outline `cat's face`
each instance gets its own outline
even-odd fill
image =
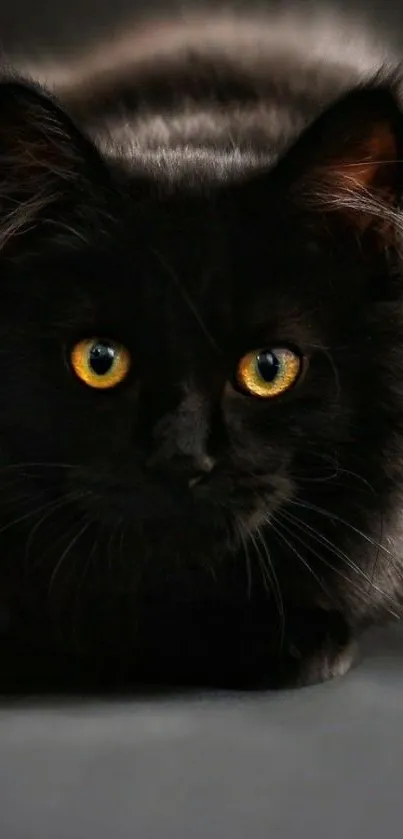
[[[3,96],[10,129],[0,138],[8,171],[3,211],[4,244],[1,265],[3,287],[0,320],[3,400],[0,408],[2,482],[13,516],[26,515],[26,495],[40,511],[44,498],[69,503],[86,520],[124,529],[133,561],[142,561],[146,545],[167,562],[172,556],[218,559],[223,546],[256,535],[267,523],[275,529],[301,504],[353,510],[361,480],[374,486],[377,495],[386,487],[385,447],[397,408],[394,364],[396,313],[393,304],[384,302],[394,293],[384,241],[392,236],[390,219],[373,219],[366,196],[381,169],[379,194],[389,209],[394,202],[394,167],[390,166],[386,183],[379,161],[390,155],[396,115],[387,95],[374,95],[374,117],[364,96],[363,112],[375,140],[332,140],[341,122],[351,118],[351,103],[339,105],[273,171],[245,183],[188,193],[128,181],[108,170],[53,106],[14,87]],[[340,192],[344,173],[365,144],[366,162]],[[329,210],[323,204],[339,190],[339,200],[350,197],[350,207]],[[25,474],[25,493],[21,499],[21,482],[11,483],[13,469]],[[365,206],[360,214],[353,206],[361,192]],[[319,138],[328,138],[331,125],[329,149],[320,150]],[[379,313],[389,304],[388,321]],[[322,207],[309,206],[312,195]]]

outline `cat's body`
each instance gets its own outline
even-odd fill
[[[69,115],[35,91],[6,83],[0,88],[1,266],[4,286],[0,322],[4,398],[0,407],[0,550],[4,614],[9,616],[4,638],[20,647],[70,655],[107,674],[123,671],[128,678],[227,683],[303,684],[347,671],[355,637],[368,623],[400,615],[403,590],[401,499],[403,484],[403,324],[400,251],[400,218],[402,129],[395,82],[387,82],[380,51],[361,48],[347,24],[351,47],[324,32],[281,20],[220,18],[152,26],[106,52],[99,51],[65,71],[41,72]],[[84,341],[97,338],[89,350],[98,354],[96,384]],[[100,383],[109,362],[117,377],[110,388]]]

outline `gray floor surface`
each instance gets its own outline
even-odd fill
[[[214,694],[136,699],[111,702],[91,701],[70,703],[34,701],[4,706],[0,711],[0,834],[3,839],[201,839],[298,839],[309,836],[318,839],[377,839],[386,833],[402,836],[403,768],[403,629],[396,628],[371,634],[365,641],[362,661],[346,678],[302,691],[267,694]]]

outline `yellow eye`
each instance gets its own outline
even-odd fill
[[[240,360],[237,371],[237,382],[243,390],[254,396],[262,398],[273,398],[290,389],[297,379],[301,371],[302,364],[301,359],[297,354],[285,348],[268,349],[264,348],[247,354]]]
[[[131,361],[129,353],[125,347],[118,343],[107,339],[92,338],[80,341],[73,347],[70,357],[71,366],[79,379],[92,388],[105,389],[112,388],[122,382],[129,372]]]

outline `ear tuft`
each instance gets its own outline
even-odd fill
[[[17,235],[36,227],[48,217],[57,213],[57,208],[72,199],[86,173],[86,156],[90,151],[90,145],[56,103],[42,91],[18,82],[12,81],[0,83],[0,250]]]
[[[387,241],[394,237],[398,203],[402,186],[403,118],[394,95],[389,89],[374,88],[359,90],[349,94],[333,106],[308,130],[295,150],[301,162],[301,152],[303,157],[303,175],[297,179],[297,190],[306,203],[324,211],[334,211],[343,216],[361,232],[371,227]]]

